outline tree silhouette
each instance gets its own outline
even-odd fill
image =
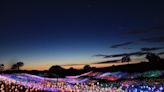
[[[20,70],[20,67],[24,66],[24,63],[22,62],[17,62],[17,69]]]
[[[150,53],[150,51],[146,56],[146,60],[147,58],[149,62],[156,62],[161,60],[161,58],[157,55],[153,54],[155,53]]]
[[[20,67],[24,66],[24,63],[22,62],[17,62],[17,63],[12,65],[11,69],[14,70],[20,70]]]
[[[85,65],[83,68],[84,70],[89,71],[93,68],[89,65]]]
[[[58,75],[58,77],[64,77],[65,73],[66,73],[65,69],[58,65],[54,65],[50,67],[49,70],[50,73],[54,73]]]
[[[12,70],[17,70],[18,69],[17,66],[18,68],[17,64],[13,64],[11,67]]]
[[[0,64],[0,71],[4,71],[4,64]]]
[[[71,67],[67,70],[71,71],[75,71],[76,69],[72,67]]]
[[[124,62],[128,62],[128,64],[131,60],[131,58],[127,55],[123,57],[122,56],[121,62],[123,63]]]
[[[64,70],[64,68],[62,68],[62,67],[58,65],[54,65],[55,66],[51,66],[49,69],[49,71],[57,71],[55,72],[60,71]]]

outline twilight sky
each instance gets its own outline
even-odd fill
[[[156,0],[154,1],[148,0],[85,0],[30,0],[25,1],[23,0],[17,1],[13,0],[9,1],[3,0],[0,4],[0,63],[3,63],[8,66],[20,60],[25,63],[24,69],[40,69],[42,66],[42,69],[48,69],[52,65],[82,64],[86,64],[93,63],[101,61],[110,60],[111,58],[94,57],[94,55],[99,54],[106,54],[108,55],[124,53],[129,53],[138,51],[142,48],[162,48],[155,51],[156,53],[163,52],[164,40],[164,8],[162,0]],[[134,61],[140,60],[139,58]]]

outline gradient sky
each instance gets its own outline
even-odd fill
[[[97,0],[40,0],[29,0],[25,1],[23,0],[17,1],[13,0],[9,1],[4,0],[0,4],[0,63],[4,63],[6,65],[10,65],[20,60],[25,63],[24,69],[38,69],[42,67],[42,69],[48,69],[51,65],[80,64],[87,64],[107,60],[100,57],[93,57],[94,55],[99,54],[116,54],[137,51],[143,47],[159,47],[164,46],[164,8],[162,0],[157,0],[153,1],[149,0]],[[115,48],[111,48],[111,46],[119,44],[125,43],[128,42],[133,42],[135,43],[121,47]]]

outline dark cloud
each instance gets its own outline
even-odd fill
[[[164,42],[164,36],[159,36],[157,37],[153,37],[140,39],[140,41],[145,42],[152,42],[157,43]]]
[[[99,64],[112,63],[119,62],[121,60],[108,60],[110,61],[105,61],[94,63],[92,64]]]
[[[125,32],[126,35],[131,35],[142,34],[146,32],[144,31],[135,30],[131,31]]]
[[[127,53],[122,53],[124,54],[120,54],[108,55],[104,56],[104,58],[108,58],[117,57],[121,57],[129,54]]]
[[[127,55],[130,56],[138,56],[146,54],[145,52],[135,52],[131,53],[125,53],[112,55],[105,56],[104,58],[117,57],[122,57]]]
[[[119,54],[107,55],[94,55],[97,56],[101,56],[105,58],[120,57],[122,57],[127,55],[130,56],[141,56],[147,53],[145,52],[137,51],[139,52],[126,53]]]
[[[164,35],[162,36],[153,37],[143,38],[135,41],[123,42],[125,43],[115,44],[110,47],[113,48],[117,48],[125,46],[132,44],[135,44],[137,42],[142,42],[155,43],[160,43],[164,42]],[[125,47],[127,48],[122,48],[125,49],[131,49],[133,48]]]
[[[164,52],[161,52],[156,55],[163,55],[164,53]]]
[[[128,35],[132,35],[143,34],[153,32],[164,32],[164,26],[154,26],[156,27],[147,28],[140,30],[133,30],[126,32],[124,33]]]
[[[163,49],[164,47],[154,47],[150,48],[141,48],[141,51],[151,51]]]
[[[116,48],[129,45],[135,43],[132,41],[127,42],[118,44],[112,45],[111,48]]]
[[[133,48],[126,47],[123,47],[123,49],[129,50]]]
[[[131,35],[140,34],[151,33],[149,32],[156,33],[163,34],[164,30],[164,26],[163,25],[161,26],[157,26],[145,29],[141,30],[135,30],[126,32],[126,34]],[[133,43],[136,42],[144,42],[155,43],[159,43],[164,42],[164,35],[161,36],[160,34],[160,36],[152,37],[143,38],[135,41],[133,41]],[[129,42],[124,42],[127,43]],[[130,44],[132,44],[131,42]],[[161,32],[163,33],[160,33]],[[116,46],[117,48],[117,45]]]
[[[65,64],[60,66],[70,66],[81,65],[85,65],[83,64]]]
[[[134,44],[136,42],[144,42],[155,43],[159,43],[164,42],[164,35],[159,35],[161,36],[151,37],[143,38],[138,40],[125,42],[112,45],[113,46],[109,46],[112,48],[116,48],[129,45],[132,44]],[[142,30],[138,30],[132,31],[127,32],[126,34],[132,35],[133,34],[144,34],[148,32],[154,32],[155,34],[155,32],[160,34],[164,34],[159,32],[164,32],[164,26],[156,26],[158,27],[153,27],[146,30],[147,29]],[[148,34],[147,36],[149,36]]]
[[[108,55],[98,54],[94,56],[98,57],[100,56],[101,57],[107,58],[120,57],[127,56],[125,55],[132,56],[141,56],[147,54],[147,51],[153,51],[157,50],[164,49],[164,47],[153,47],[149,48],[142,48],[140,49],[141,51],[129,53],[125,53],[117,54]],[[159,54],[159,55],[163,54],[163,52],[157,54]],[[145,51],[146,51],[146,52],[145,53]]]
[[[93,56],[98,57],[104,57],[108,55],[105,55],[101,54],[97,54]]]

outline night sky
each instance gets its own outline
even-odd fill
[[[93,55],[100,54],[104,54],[108,55],[124,53],[129,53],[138,51],[142,48],[160,48],[162,49],[154,51],[157,53],[163,52],[164,40],[164,6],[161,0],[95,0],[37,0],[29,0],[25,1],[23,0],[17,1],[13,0],[9,1],[3,0],[0,4],[0,62],[8,66],[18,61],[21,61],[25,63],[24,69],[48,69],[50,66],[55,65],[80,64],[88,64],[96,62],[108,60],[113,58],[96,57]],[[139,61],[143,59],[143,58],[134,57],[134,61]]]

